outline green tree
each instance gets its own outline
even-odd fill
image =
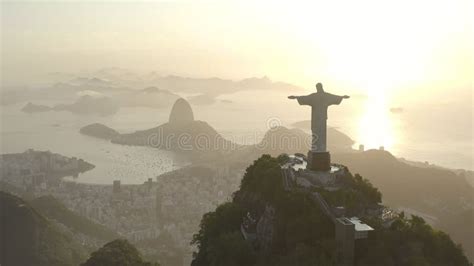
[[[243,265],[241,266],[253,265],[255,262],[255,256],[251,246],[248,242],[244,240],[240,231],[232,231],[234,232],[224,233],[216,237],[210,244],[208,248],[208,261],[210,266],[220,266],[218,265],[234,266]]]
[[[222,246],[223,239],[233,238],[233,242],[228,245],[240,246],[240,249],[234,251],[238,253],[246,249],[242,247],[243,243],[238,243],[233,234],[236,233],[240,236],[240,227],[245,211],[237,204],[229,202],[217,207],[216,211],[207,213],[202,218],[199,232],[193,236],[192,244],[196,245],[199,251],[193,254],[193,265],[209,265],[212,263],[220,262],[223,257],[223,254],[230,254],[226,253],[231,249],[226,249],[227,246]],[[227,234],[231,234],[231,235],[223,237]],[[220,264],[211,264],[215,266]]]
[[[242,191],[246,191],[255,193],[261,196],[266,200],[270,202],[274,202],[277,197],[283,192],[282,183],[282,177],[281,168],[277,159],[265,154],[255,161],[252,165],[247,168],[243,178],[241,182],[240,189]]]
[[[154,264],[149,262],[145,262],[142,258],[141,255],[137,249],[125,239],[117,239],[106,244],[98,250],[92,253],[90,257],[82,266],[145,266],[158,266],[157,262]]]
[[[366,250],[358,249],[356,255],[356,265],[431,265],[440,266],[444,265],[461,266],[466,266],[471,265],[462,251],[462,249],[453,242],[448,235],[443,232],[435,230],[425,222],[423,218],[417,216],[413,216],[408,220],[403,213],[395,220],[389,228],[377,227],[372,238],[368,240]],[[371,223],[374,221],[367,221]]]

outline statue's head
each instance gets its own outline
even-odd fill
[[[316,87],[317,92],[324,92],[322,83],[318,83],[317,82]]]

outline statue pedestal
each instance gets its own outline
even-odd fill
[[[308,154],[308,164],[307,168],[308,170],[317,171],[327,171],[331,169],[330,163],[330,153],[328,152],[317,152],[309,151]]]

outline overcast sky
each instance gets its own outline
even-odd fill
[[[67,72],[88,71],[105,67],[119,67],[140,71],[156,71],[163,74],[174,74],[198,77],[216,76],[235,79],[266,75],[275,80],[288,81],[305,87],[319,79],[331,84],[365,90],[433,92],[442,89],[472,89],[473,59],[472,55],[473,39],[471,5],[469,0],[423,1],[402,1],[319,1],[277,3],[241,1],[189,2],[178,1],[130,3],[114,1],[80,3],[75,1],[35,2],[2,2],[2,66],[3,84],[20,84],[45,73],[59,71]]]

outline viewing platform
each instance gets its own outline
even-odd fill
[[[332,191],[340,189],[342,185],[340,181],[342,177],[348,173],[347,169],[345,166],[337,164],[331,164],[329,171],[316,171],[307,169],[307,158],[302,154],[296,154],[294,155],[289,155],[289,161],[281,167],[284,171],[284,175],[288,180],[284,182],[290,185],[306,188],[313,188],[311,187],[323,188],[327,190]]]

